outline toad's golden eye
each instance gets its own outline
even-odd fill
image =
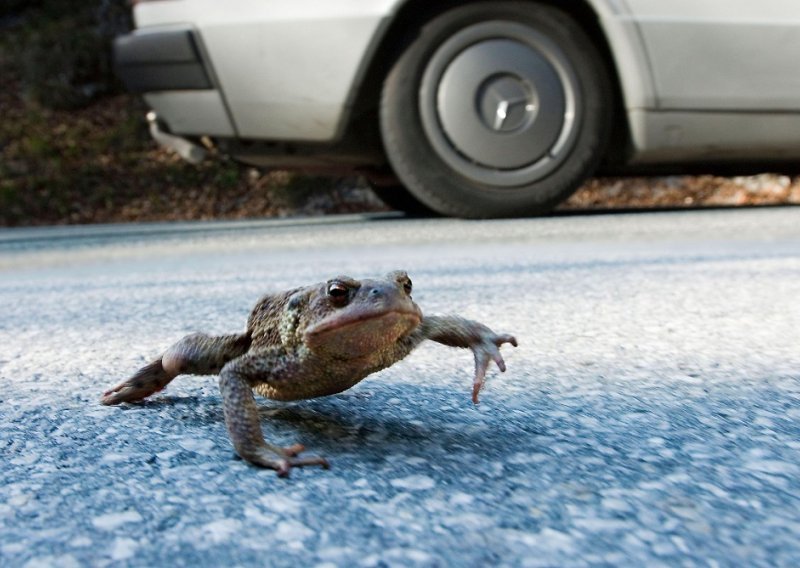
[[[331,282],[328,286],[327,292],[328,296],[332,299],[334,303],[339,304],[346,303],[349,298],[349,288],[340,282]]]

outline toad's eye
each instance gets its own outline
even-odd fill
[[[349,291],[348,287],[343,284],[339,282],[333,282],[328,285],[327,293],[329,297],[333,300],[333,302],[339,305],[346,303],[349,297]]]
[[[406,279],[403,283],[403,287],[405,291],[408,295],[411,295],[412,291],[412,282],[410,279]]]

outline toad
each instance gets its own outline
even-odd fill
[[[183,338],[131,377],[103,394],[101,402],[106,405],[137,401],[161,390],[177,376],[183,374],[218,374],[225,421],[234,448],[241,457],[254,465],[274,469],[281,476],[286,476],[292,467],[314,465],[328,468],[325,458],[298,455],[305,449],[298,444],[285,448],[265,442],[253,392],[274,400],[287,401],[332,395],[350,388],[369,375],[401,360],[426,338],[451,347],[471,348],[475,359],[472,399],[476,404],[490,364],[493,360],[502,372],[506,369],[499,348],[506,343],[517,346],[516,338],[507,334],[497,334],[483,324],[457,316],[424,316],[412,297],[412,281],[405,271],[395,271],[380,279],[356,279],[342,275],[321,283],[263,296],[250,314],[244,333],[219,336],[193,334]]]

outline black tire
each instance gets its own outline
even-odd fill
[[[384,83],[380,107],[381,131],[388,158],[396,175],[419,201],[440,214],[469,218],[514,217],[544,214],[573,193],[597,166],[609,138],[613,107],[609,75],[595,45],[570,16],[557,9],[530,2],[512,1],[504,2],[475,2],[446,11],[427,22],[395,62]]]
[[[417,198],[402,185],[386,185],[372,184],[371,188],[378,198],[391,208],[403,212],[412,217],[428,217],[437,216],[437,213],[418,200]]]

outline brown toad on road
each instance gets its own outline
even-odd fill
[[[357,280],[342,276],[317,284],[263,297],[250,314],[245,333],[215,337],[199,334],[186,336],[130,378],[105,393],[100,402],[107,405],[140,400],[162,389],[179,374],[219,374],[225,421],[234,447],[240,456],[255,465],[275,469],[282,476],[287,475],[292,466],[328,465],[323,457],[296,457],[304,448],[299,444],[284,449],[264,441],[253,390],[268,398],[285,401],[331,395],[348,389],[370,374],[385,368],[402,359],[424,340],[429,339],[446,345],[472,349],[475,360],[473,400],[476,404],[488,366],[493,359],[502,372],[506,368],[498,347],[505,343],[516,344],[514,336],[495,333],[482,324],[456,316],[424,316],[411,297],[412,283],[405,271],[395,271],[380,279]]]

